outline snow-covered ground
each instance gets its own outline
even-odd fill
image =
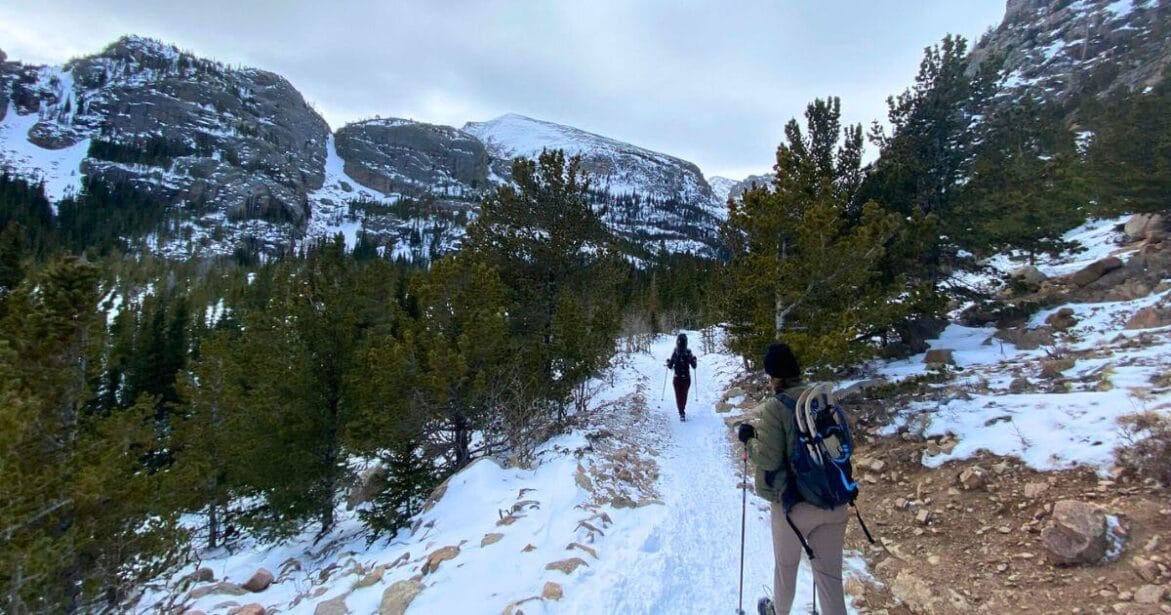
[[[186,603],[207,612],[223,612],[232,604],[259,603],[288,613],[312,613],[318,603],[343,596],[350,613],[376,613],[386,587],[420,574],[429,554],[448,546],[459,546],[459,554],[422,578],[423,588],[406,613],[501,613],[510,603],[541,595],[549,581],[558,584],[565,595],[559,600],[535,598],[522,604],[524,613],[734,613],[738,590],[741,501],[739,458],[723,416],[712,411],[730,380],[740,371],[739,359],[725,352],[704,353],[698,349],[698,384],[688,403],[688,422],[678,421],[671,391],[663,388],[673,336],[658,337],[650,352],[616,356],[611,377],[597,382],[601,387],[592,404],[610,415],[607,429],[624,430],[630,442],[658,469],[652,496],[633,508],[600,502],[576,477],[581,468],[600,482],[615,466],[590,444],[589,429],[557,437],[542,446],[533,469],[507,468],[485,458],[452,477],[439,503],[418,517],[416,532],[406,531],[368,547],[353,513],[346,513],[337,531],[315,546],[310,534],[277,546],[251,544],[233,554],[220,551],[205,554],[199,565],[213,569],[216,579],[242,583],[263,566],[279,577],[265,592],[241,596],[214,594]],[[745,567],[745,605],[750,611],[760,595],[770,595],[773,564],[767,506],[749,491]],[[150,612],[167,597],[164,588],[155,587],[140,601],[139,612]],[[586,563],[569,574],[545,568],[548,564],[578,556]],[[811,576],[802,567],[797,604],[811,602]],[[389,567],[377,582],[355,590],[355,582],[384,565]],[[864,573],[860,558],[853,557],[848,565],[855,575]],[[321,583],[321,573],[335,564],[331,579]],[[194,563],[174,576],[176,580],[194,571]],[[512,523],[500,522],[511,512]]]
[[[85,139],[71,146],[56,150],[45,149],[34,144],[28,140],[28,134],[41,118],[38,114],[19,115],[14,106],[10,104],[4,119],[0,124],[0,168],[9,168],[18,175],[37,181],[43,181],[46,195],[55,208],[56,203],[67,196],[80,193],[82,177],[80,166],[88,151],[90,139]]]
[[[946,385],[950,391],[963,392],[944,399],[913,403],[886,430],[886,434],[912,424],[928,437],[955,434],[958,442],[953,451],[923,458],[931,468],[950,460],[970,457],[983,450],[1002,456],[1015,456],[1037,470],[1054,470],[1086,465],[1105,475],[1114,462],[1116,449],[1126,443],[1128,435],[1119,422],[1120,417],[1150,410],[1171,411],[1171,392],[1152,386],[1152,378],[1164,375],[1171,362],[1171,327],[1127,330],[1124,325],[1138,310],[1171,300],[1171,290],[1135,300],[1105,303],[1074,303],[1042,310],[1029,319],[1028,327],[1040,327],[1050,315],[1063,308],[1071,308],[1078,323],[1049,345],[1033,350],[1021,350],[992,336],[997,330],[950,325],[930,346],[934,349],[952,349],[958,374]],[[1073,251],[1039,260],[1036,267],[1049,276],[1069,275],[1108,255],[1127,260],[1137,247],[1122,248],[1117,228],[1126,218],[1091,221],[1066,234],[1065,239],[1079,244]],[[876,372],[892,382],[929,373],[922,354],[900,361],[881,364]],[[1061,374],[1070,384],[1066,389],[1052,390],[1041,372],[1042,361],[1061,356],[1076,358],[1075,364]],[[996,274],[966,278],[966,285],[988,288],[994,278],[1025,264],[1003,254],[988,261]],[[1013,393],[1009,389],[1016,378],[1029,381],[1023,392]]]

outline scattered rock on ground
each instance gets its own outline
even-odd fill
[[[357,506],[370,501],[384,490],[388,476],[388,469],[382,466],[377,466],[364,470],[349,490],[346,497],[346,511],[352,510]]]
[[[314,610],[314,615],[346,615],[350,612],[346,605],[345,600],[346,596],[342,595],[322,602],[317,604]]]
[[[381,582],[387,566],[383,565],[376,567],[364,576],[354,584],[353,589],[359,589],[369,587]]]
[[[931,349],[926,354],[924,361],[927,365],[955,365],[952,349]]]
[[[252,592],[261,592],[265,590],[271,585],[274,578],[273,574],[265,568],[260,568],[247,582],[242,585],[243,589]]]
[[[435,572],[443,561],[447,561],[453,559],[459,555],[461,549],[457,546],[446,546],[435,551],[428,555],[427,560],[423,567],[422,571],[424,575]]]
[[[578,557],[571,558],[548,563],[545,568],[547,570],[558,570],[566,574],[571,574],[579,567],[583,565],[588,566],[588,564],[582,559]]]
[[[378,612],[379,615],[403,615],[410,604],[423,590],[424,586],[420,581],[412,579],[397,582],[388,587],[383,593]]]
[[[481,547],[485,547],[495,543],[502,539],[504,535],[500,533],[489,533],[484,536],[481,542]]]
[[[1156,237],[1165,230],[1165,221],[1163,216],[1159,214],[1135,214],[1124,224],[1124,232],[1130,240],[1136,241],[1148,238],[1153,233]]]
[[[1046,359],[1041,361],[1041,376],[1045,378],[1052,379],[1060,378],[1064,371],[1073,368],[1076,363],[1075,359],[1071,358],[1064,358],[1060,359]]]
[[[1032,328],[1022,328],[1000,329],[993,335],[998,339],[1012,344],[1021,350],[1033,350],[1048,345],[1052,345],[1055,341],[1054,330],[1047,326]]]
[[[1036,498],[1049,489],[1049,484],[1045,482],[1031,482],[1025,484],[1023,491],[1024,497],[1031,500]]]
[[[1171,308],[1153,306],[1138,310],[1126,324],[1126,329],[1140,329],[1161,327],[1171,325]]]
[[[1057,331],[1063,332],[1075,326],[1078,322],[1073,309],[1065,307],[1052,314],[1046,318],[1045,323]]]
[[[543,599],[556,601],[561,599],[564,595],[562,587],[558,584],[553,582],[547,582],[544,586],[542,594]]]
[[[964,490],[971,491],[983,488],[987,482],[987,472],[979,466],[973,466],[966,469],[959,474],[958,479],[959,484]]]
[[[1134,602],[1141,604],[1159,604],[1163,599],[1167,591],[1166,587],[1152,584],[1147,584],[1134,591]]]
[[[1050,524],[1041,533],[1042,543],[1047,550],[1051,562],[1060,565],[1096,564],[1105,556],[1108,545],[1105,513],[1096,505],[1074,500],[1062,500],[1055,503]]]
[[[257,603],[251,603],[239,607],[233,608],[227,611],[227,615],[265,615],[267,611],[265,607]]]
[[[1009,386],[1009,392],[1013,394],[1019,394],[1029,390],[1032,385],[1028,378],[1021,376],[1013,379]]]
[[[216,594],[241,595],[247,594],[249,591],[236,584],[227,582],[220,582],[209,585],[202,586],[191,590],[188,595],[188,599],[196,600],[209,595]]]
[[[963,596],[953,590],[948,589],[945,596],[938,585],[916,576],[905,570],[899,572],[895,580],[891,585],[891,591],[894,596],[903,602],[915,613],[962,613],[971,612],[971,606]]]
[[[1081,287],[1096,281],[1104,275],[1119,268],[1123,267],[1124,263],[1121,259],[1111,256],[1095,262],[1069,276],[1069,281],[1075,285]]]
[[[1030,284],[1038,285],[1047,280],[1049,278],[1036,267],[1031,265],[1027,265],[1014,270],[1009,274],[1011,279],[1018,279]]]

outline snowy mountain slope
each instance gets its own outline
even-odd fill
[[[1026,92],[1050,99],[1060,99],[1083,90],[1091,94],[1098,94],[1122,88],[1139,91],[1161,80],[1165,68],[1171,60],[1171,5],[1165,0],[1083,0],[1055,2],[1050,0],[1008,0],[1005,19],[996,29],[985,35],[973,51],[973,60],[977,62],[994,55],[1004,56],[1007,75],[1004,85],[1011,99]]]
[[[479,125],[481,137],[450,127],[399,120],[372,120],[346,125],[331,136],[329,126],[286,79],[257,69],[239,69],[191,55],[156,40],[127,35],[100,52],[57,67],[32,66],[0,59],[0,168],[43,181],[54,201],[80,188],[83,176],[131,186],[170,206],[168,226],[183,232],[145,237],[147,248],[171,256],[230,254],[239,248],[275,254],[337,228],[354,238],[359,217],[381,249],[413,258],[429,258],[450,249],[485,192],[506,179],[513,155],[537,155],[542,148],[563,147],[586,156],[587,170],[594,175],[598,206],[608,206],[607,223],[642,252],[663,249],[715,255],[720,248],[715,228],[722,209],[694,164],[568,127],[512,116]],[[360,217],[348,214],[350,197],[389,206],[407,197],[436,205],[421,211],[404,212],[367,207]]]
[[[1171,360],[1171,327],[1127,329],[1127,324],[1141,309],[1171,305],[1171,287],[1134,300],[1102,303],[1063,303],[1037,312],[1025,326],[1034,329],[1045,327],[1049,318],[1066,308],[1077,322],[1049,343],[1027,351],[993,337],[997,330],[953,325],[929,345],[934,349],[952,349],[959,372],[946,385],[968,393],[940,401],[917,402],[904,409],[886,434],[912,426],[929,438],[953,433],[959,441],[953,451],[923,458],[930,468],[988,450],[997,455],[1017,457],[1036,470],[1056,470],[1087,465],[1104,477],[1115,462],[1116,449],[1127,442],[1119,418],[1154,408],[1171,415],[1171,390],[1159,385]],[[1051,276],[1069,275],[1111,255],[1126,260],[1144,249],[1140,244],[1123,245],[1123,235],[1118,229],[1127,218],[1092,221],[1066,234],[1064,239],[1076,243],[1076,249],[1055,257],[1042,258],[1037,264],[1039,271]],[[929,373],[922,354],[899,362],[882,364],[877,374],[896,381]],[[993,273],[966,279],[968,285],[993,288],[997,279],[1021,265],[1007,254],[989,260]],[[1049,363],[1059,357],[1069,363]]]
[[[595,179],[595,188],[617,195],[636,193],[645,197],[711,204],[716,198],[696,165],[680,159],[571,127],[538,120],[515,114],[508,114],[487,122],[469,122],[463,127],[464,131],[477,137],[487,146],[494,159],[493,168],[498,176],[507,177],[510,173],[510,161],[517,156],[535,158],[545,149],[561,149],[570,155],[582,155],[585,170]]]
[[[717,199],[698,168],[690,162],[571,127],[512,114],[484,122],[469,122],[462,129],[482,140],[492,157],[492,174],[496,181],[506,181],[510,174],[512,159],[519,156],[535,158],[544,150],[560,149],[571,155],[581,155],[583,168],[590,176],[594,202],[607,210],[604,220],[617,234],[653,251],[691,252],[711,256],[718,254],[720,243],[717,228],[724,215],[723,202]]]
[[[525,613],[676,613],[732,611],[737,601],[741,496],[737,455],[729,427],[713,410],[727,383],[739,373],[739,359],[721,352],[699,352],[699,385],[685,424],[675,418],[674,400],[658,398],[674,337],[662,335],[647,353],[615,356],[612,378],[596,382],[598,392],[587,421],[576,432],[550,440],[540,449],[534,469],[507,468],[483,459],[451,478],[435,506],[418,517],[414,530],[367,547],[351,512],[335,533],[314,547],[311,534],[279,546],[253,544],[233,555],[222,551],[205,553],[200,564],[213,570],[216,579],[242,583],[260,567],[273,571],[278,581],[264,592],[239,596],[219,593],[177,602],[209,612],[220,612],[233,604],[257,603],[289,613],[313,613],[320,603],[341,598],[351,613],[376,613],[385,594],[413,586],[418,592],[406,613],[499,613],[518,603]],[[767,507],[750,493],[744,599],[749,606],[771,585],[772,563]],[[152,588],[139,603],[138,612],[152,612],[168,599],[166,585]],[[811,579],[802,568],[798,604],[811,601]],[[455,557],[423,570],[432,554],[451,555]],[[568,560],[578,566],[568,573],[548,566]],[[194,563],[167,584],[175,592],[177,580],[195,571]],[[852,570],[862,565],[852,558]]]
[[[713,176],[706,179],[708,182],[716,199],[722,203],[726,202],[733,186],[740,182],[736,180],[720,176]]]
[[[28,135],[41,119],[38,113],[20,114],[9,104],[8,111],[0,122],[0,168],[10,171],[16,175],[44,183],[46,195],[54,205],[67,196],[80,192],[82,176],[80,168],[89,146],[89,139],[83,139],[74,144],[55,150],[40,147],[29,141]]]

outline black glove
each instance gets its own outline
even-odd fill
[[[753,426],[748,423],[741,423],[738,427],[737,432],[737,436],[740,441],[745,444],[752,438],[756,437],[756,432]]]

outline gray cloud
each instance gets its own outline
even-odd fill
[[[841,96],[847,121],[867,124],[885,115],[885,98],[910,84],[924,48],[951,32],[975,38],[1003,16],[1003,0],[938,0],[634,1],[356,0],[316,3],[270,0],[201,0],[189,3],[130,0],[57,0],[50,5],[36,0],[10,0],[0,7],[0,46],[15,60],[54,63],[95,51],[124,33],[151,36],[224,62],[272,70],[288,77],[334,126],[377,114],[455,125],[514,112],[571,125],[694,161],[707,173],[737,177],[768,170],[785,121],[800,114],[813,97]]]

